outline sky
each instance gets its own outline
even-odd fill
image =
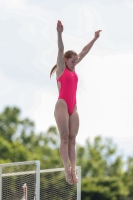
[[[56,125],[54,117],[54,107],[58,97],[58,93],[55,76],[50,79],[49,74],[52,67],[56,64],[57,52],[58,51],[56,25],[58,20],[61,20],[64,27],[63,35],[63,39],[65,51],[72,49],[79,53],[85,45],[93,39],[95,31],[101,29],[100,37],[86,56],[76,67],[76,71],[79,77],[77,96],[77,103],[80,120],[80,127],[77,139],[77,143],[84,144],[86,138],[92,139],[98,135],[111,138],[117,144],[119,151],[122,155],[129,155],[133,156],[133,80],[133,28],[132,24],[133,14],[133,1],[129,0],[100,0],[102,1],[94,0],[35,0],[0,0],[0,94],[0,112],[2,112],[6,106],[15,106],[21,109],[21,118],[27,117],[35,122],[37,132],[45,131],[51,126]]]

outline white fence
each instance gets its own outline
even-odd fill
[[[27,197],[28,200],[30,199],[34,199],[39,200],[40,198],[40,161],[29,161],[27,162],[20,162],[4,164],[0,164],[0,200],[22,200],[20,199],[26,200]],[[28,197],[25,196],[27,196],[27,191],[28,193]]]
[[[78,179],[78,184],[70,185],[65,181],[65,177],[64,168],[60,168],[50,169],[40,170],[40,161],[29,161],[27,162],[21,162],[5,164],[0,164],[0,200],[58,200],[56,199],[63,200],[81,200],[81,167],[79,166],[76,167],[77,171]]]

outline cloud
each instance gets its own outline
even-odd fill
[[[35,80],[38,79],[39,84],[45,85],[44,79],[46,82],[49,76],[49,72],[47,72],[46,68],[50,70],[55,63],[50,59],[51,55],[55,47],[53,44],[54,37],[53,37],[53,31],[50,30],[53,22],[55,27],[55,21],[52,17],[46,10],[41,8],[40,6],[36,6],[28,4],[27,1],[22,0],[20,1],[1,1],[0,4],[1,5],[0,10],[2,14],[0,20],[1,29],[0,46],[0,50],[1,58],[0,62],[1,68],[2,73],[10,79],[15,79],[19,82],[23,81],[37,83]],[[36,77],[40,77],[39,79]]]
[[[124,4],[112,3],[107,3],[103,0],[100,4],[96,1],[92,2],[80,1],[65,1],[32,1],[21,0],[17,1],[13,0],[0,0],[0,24],[1,28],[0,47],[0,83],[1,93],[0,97],[1,101],[1,108],[6,105],[14,105],[19,106],[22,110],[23,116],[27,116],[35,120],[38,131],[46,130],[48,126],[55,124],[53,113],[55,103],[58,97],[55,76],[50,80],[49,77],[49,72],[56,62],[57,52],[57,44],[56,23],[58,19],[62,20],[64,27],[63,38],[65,50],[72,49],[78,52],[92,39],[96,29],[103,28],[101,36],[89,53],[77,67],[77,72],[79,75],[79,84],[77,98],[80,117],[80,128],[77,140],[80,142],[89,136],[93,137],[99,134],[115,138],[119,144],[122,144],[122,148],[126,149],[129,139],[133,142],[132,134],[133,130],[132,124],[133,118],[133,108],[132,104],[133,100],[133,87],[132,72],[133,61],[132,56],[133,52],[133,48],[131,37],[132,29],[131,25],[132,13],[130,8],[124,7]]]
[[[9,11],[13,10],[13,12],[18,12],[19,9],[19,11],[22,10],[27,10],[27,8],[26,1],[24,0],[18,0],[20,1],[14,0],[1,0],[0,2],[1,6],[3,6],[5,8],[11,10]]]

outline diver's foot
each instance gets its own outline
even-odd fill
[[[66,181],[68,184],[73,185],[74,183],[71,171],[71,168],[69,167],[67,168],[65,168],[65,173]]]
[[[74,183],[78,183],[78,178],[76,173],[76,169],[74,168],[75,169],[71,168],[71,172],[73,180]]]

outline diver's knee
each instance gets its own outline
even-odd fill
[[[76,143],[76,136],[70,136],[69,139],[70,144],[75,145]]]
[[[69,136],[68,131],[63,131],[60,133],[61,137],[61,143],[68,144],[69,140]]]

